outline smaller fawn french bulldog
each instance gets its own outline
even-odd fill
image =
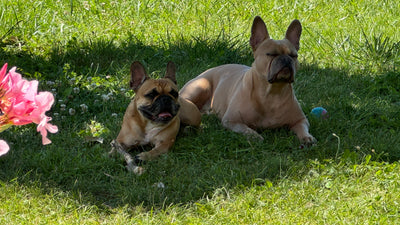
[[[180,98],[175,76],[176,70],[175,64],[171,62],[168,63],[165,77],[160,79],[150,79],[143,66],[140,62],[136,61],[132,63],[130,70],[131,77],[130,82],[130,87],[134,90],[135,94],[126,111],[123,120],[121,129],[116,139],[111,142],[112,147],[111,153],[117,152],[124,156],[127,163],[127,169],[139,175],[143,173],[144,169],[136,164],[142,161],[152,160],[162,154],[167,153],[174,143],[180,127],[181,122],[186,125],[199,126],[201,121],[201,116],[200,112],[194,104],[184,99]],[[155,146],[149,151],[143,152],[139,154],[134,158],[127,152],[130,148],[149,144]]]

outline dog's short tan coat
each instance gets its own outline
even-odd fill
[[[192,102],[203,112],[210,111],[217,114],[225,127],[234,131],[262,139],[264,139],[254,129],[261,128],[273,128],[287,126],[297,135],[301,142],[308,144],[315,142],[315,138],[309,133],[309,123],[302,110],[295,96],[292,85],[298,66],[297,54],[302,27],[298,20],[294,20],[288,28],[284,40],[274,40],[270,38],[264,21],[258,15],[253,22],[250,41],[255,59],[251,67],[235,64],[224,65],[209,69],[187,83],[180,91],[180,96]]]
[[[131,77],[130,86],[135,92],[135,97],[130,103],[126,110],[118,137],[111,143],[112,147],[111,153],[117,152],[124,156],[129,170],[139,174],[143,173],[143,168],[136,165],[134,160],[127,151],[133,147],[143,145],[150,145],[155,146],[149,151],[140,153],[136,157],[136,161],[145,161],[154,159],[160,155],[166,153],[173,145],[181,124],[196,126],[200,126],[201,114],[195,105],[189,101],[178,96],[178,89],[175,78],[175,66],[172,62],[168,63],[165,77],[160,79],[150,79],[147,75],[143,66],[138,61],[131,64]],[[161,107],[165,108],[165,110],[157,110]],[[160,100],[162,98],[167,100]]]

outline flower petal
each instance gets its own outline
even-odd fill
[[[7,63],[5,63],[1,69],[0,72],[0,82],[2,82],[6,74],[7,67]]]
[[[24,93],[24,99],[28,100],[29,101],[35,101],[35,98],[37,94],[38,85],[38,81],[34,80],[33,81],[25,82],[22,88],[22,92]]]
[[[48,123],[46,127],[46,128],[50,133],[54,133],[58,132],[58,127],[55,125],[50,124]]]
[[[8,145],[4,140],[0,140],[0,156],[1,156],[7,153],[9,150],[10,149]]]
[[[45,145],[52,143],[51,140],[47,138],[47,137],[42,135],[42,144]]]
[[[58,127],[54,125],[48,123],[51,119],[51,117],[44,116],[40,122],[37,127],[37,131],[42,135],[42,144],[45,145],[50,144],[51,142],[47,137],[47,131],[54,133],[58,132]]]
[[[10,69],[8,75],[10,76],[11,86],[12,87],[16,86],[21,87],[24,82],[23,78],[22,78],[21,74],[20,74],[16,72],[15,73],[16,67],[12,67],[14,68]],[[18,89],[20,89],[19,87]]]
[[[53,105],[54,101],[54,96],[49,92],[39,92],[39,94],[35,96],[35,101],[38,107],[44,112],[50,110],[52,105]]]
[[[7,63],[5,63],[1,69],[0,72],[0,89],[4,89],[4,91],[3,93],[3,90],[0,90],[0,93],[4,94],[5,90],[6,92],[9,88],[8,84],[9,82],[9,74],[6,74],[7,67]]]

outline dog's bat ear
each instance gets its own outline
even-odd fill
[[[267,28],[264,22],[261,18],[260,16],[256,16],[253,21],[252,30],[251,28],[250,46],[252,47],[253,51],[254,52],[257,48],[259,44],[265,40],[270,38],[269,35]]]
[[[302,30],[302,26],[299,20],[293,20],[292,22],[287,29],[285,38],[287,39],[295,46],[296,50],[299,50],[300,46],[300,38]]]
[[[167,65],[166,71],[165,78],[167,78],[171,80],[176,84],[177,84],[176,77],[176,68],[175,64],[171,61],[169,61]]]
[[[143,83],[148,77],[145,70],[143,65],[138,61],[136,61],[131,64],[130,72],[131,76],[130,85],[131,89],[132,89],[136,92]]]

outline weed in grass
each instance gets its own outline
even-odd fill
[[[375,71],[380,72],[378,71],[392,70],[396,73],[397,68],[400,64],[400,41],[395,42],[388,37],[385,37],[383,34],[375,35],[368,37],[363,30],[362,35],[363,33],[364,42],[359,46],[359,50],[357,51],[357,55],[352,56],[363,65],[365,65],[366,69]]]

